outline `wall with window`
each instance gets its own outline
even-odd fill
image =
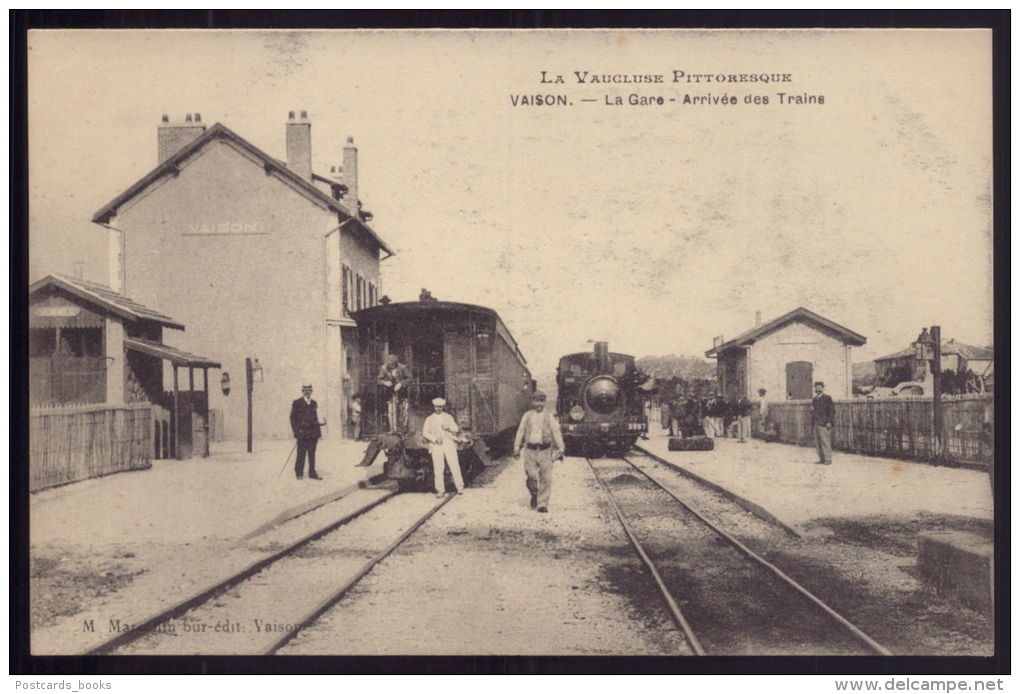
[[[377,304],[380,293],[380,273],[378,251],[370,250],[375,247],[356,230],[351,231],[348,224],[343,230],[341,238],[342,276],[342,302],[346,310],[346,315]]]

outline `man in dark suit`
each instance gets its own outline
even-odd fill
[[[824,383],[820,381],[814,383],[814,390],[815,394],[812,401],[812,423],[815,433],[815,441],[819,459],[816,464],[831,465],[832,461],[831,433],[834,421],[834,404],[832,398],[824,392]]]
[[[305,458],[307,454],[309,478],[316,480],[322,479],[315,471],[315,452],[318,441],[321,437],[321,426],[325,424],[324,420],[319,419],[317,411],[317,402],[311,398],[313,389],[311,384],[304,384],[302,388],[302,397],[293,401],[290,416],[290,421],[293,433],[297,441],[297,455],[295,461],[295,471],[297,479],[303,479]]]

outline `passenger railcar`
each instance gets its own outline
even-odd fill
[[[557,411],[569,455],[598,455],[607,452],[623,451],[631,447],[648,428],[644,405],[646,394],[641,387],[650,382],[649,377],[637,368],[633,356],[609,352],[607,342],[597,342],[592,352],[568,354],[560,358],[557,370]]]
[[[511,334],[496,312],[483,306],[434,300],[425,292],[419,302],[391,303],[360,310],[354,314],[359,331],[363,433],[372,440],[363,463],[370,463],[381,450],[386,450],[385,475],[408,488],[431,485],[432,462],[421,434],[424,420],[432,411],[432,398],[441,397],[465,434],[458,457],[467,480],[488,461],[489,454],[508,449],[519,420],[528,407],[535,385],[524,357]],[[393,391],[376,380],[388,354],[395,354],[411,373],[411,380],[406,389],[406,420],[390,423],[387,402]]]

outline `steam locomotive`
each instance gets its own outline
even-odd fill
[[[609,352],[608,342],[596,342],[593,351],[566,355],[560,358],[556,375],[558,391],[556,411],[559,417],[568,455],[580,455],[591,456],[624,451],[633,446],[639,436],[649,430],[644,405],[647,395],[646,390],[652,383],[652,379],[636,367],[634,356]]]

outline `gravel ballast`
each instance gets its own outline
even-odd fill
[[[521,461],[512,462],[487,486],[471,488],[446,506],[312,628],[300,635],[280,654],[447,655],[495,654],[504,655],[672,655],[689,652],[660,604],[643,611],[614,590],[606,564],[635,564],[625,538],[597,502],[599,492],[583,459],[569,459],[557,464],[549,514],[540,514],[530,509]]]

